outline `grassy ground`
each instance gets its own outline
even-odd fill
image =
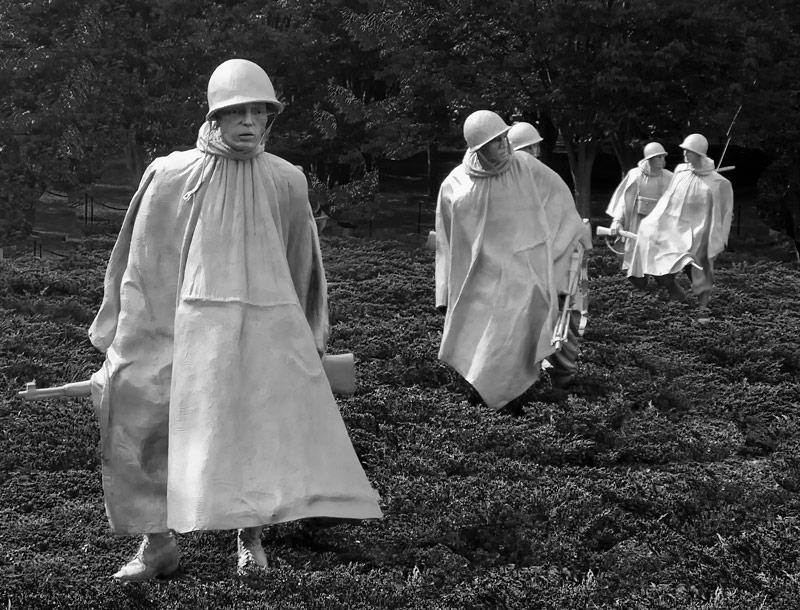
[[[186,572],[179,578],[134,585],[116,585],[108,578],[135,549],[136,540],[111,536],[103,510],[96,423],[88,400],[61,399],[25,405],[15,392],[33,378],[42,386],[86,379],[102,362],[85,335],[101,297],[103,269],[114,237],[97,231],[65,259],[23,257],[0,263],[0,608],[209,608],[340,609],[375,608],[720,609],[795,608],[800,594],[799,498],[800,486],[800,346],[797,299],[800,274],[783,242],[767,244],[741,238],[721,258],[710,323],[697,323],[695,305],[671,306],[657,292],[631,293],[611,254],[599,242],[590,259],[592,309],[574,386],[568,393],[552,389],[546,378],[526,395],[525,416],[512,419],[468,403],[463,382],[436,359],[442,320],[433,310],[432,254],[421,247],[424,235],[398,233],[393,239],[330,235],[322,238],[329,279],[332,325],[331,352],[352,351],[357,355],[358,392],[339,402],[355,447],[383,502],[384,520],[314,531],[296,523],[269,528],[263,536],[272,567],[260,577],[241,581],[235,574],[235,543],[230,531],[180,536]]]

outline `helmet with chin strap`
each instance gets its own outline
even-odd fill
[[[514,150],[519,150],[527,146],[541,142],[543,139],[532,124],[525,122],[519,122],[512,125],[508,133],[508,138],[511,145]]]
[[[207,94],[209,109],[205,119],[211,119],[216,112],[225,108],[242,104],[255,103],[266,103],[276,114],[283,110],[284,105],[277,100],[274,88],[266,72],[258,65],[250,61],[242,59],[230,59],[219,65],[212,74],[209,80]]]
[[[682,148],[703,156],[707,156],[708,146],[708,141],[703,135],[695,133],[696,134],[689,134],[679,146]]]
[[[475,152],[487,143],[499,136],[507,133],[510,128],[500,116],[493,112],[488,110],[479,110],[468,116],[464,124],[463,129],[464,137],[468,146],[469,152]]]
[[[643,151],[645,160],[648,160],[654,157],[659,156],[666,156],[667,152],[661,144],[657,142],[651,142],[645,146]]]

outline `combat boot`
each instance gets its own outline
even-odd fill
[[[135,556],[117,572],[113,576],[117,581],[128,582],[149,580],[161,576],[167,576],[178,570],[180,561],[180,553],[175,538],[169,533],[144,534],[143,540]]]
[[[238,574],[245,575],[255,569],[268,567],[268,562],[261,541],[262,526],[239,529],[237,534]]]
[[[670,300],[678,302],[685,302],[687,297],[684,289],[680,286],[678,282],[674,280],[666,284],[668,295]]]

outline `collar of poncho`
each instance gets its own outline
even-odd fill
[[[264,152],[264,137],[254,149],[246,152],[240,152],[230,147],[224,140],[219,127],[212,127],[211,121],[206,121],[200,129],[196,143],[196,147],[202,152],[231,159],[241,160],[245,160],[253,158]]]
[[[659,176],[663,174],[663,169],[658,170],[658,172],[653,172],[650,165],[649,160],[643,159],[638,162],[638,167],[643,174],[649,177],[655,177]]]
[[[264,152],[264,144],[269,133],[268,129],[260,143],[250,151],[244,152],[238,151],[230,147],[224,140],[218,127],[212,126],[212,122],[208,121],[201,126],[196,143],[196,148],[203,153],[203,159],[200,174],[194,186],[182,196],[184,200],[190,200],[209,176],[213,174],[218,165],[217,160],[245,161],[253,159]]]
[[[689,163],[682,164],[680,167],[680,171],[690,171],[699,176],[705,176],[715,172],[715,164],[713,160],[708,157],[704,157],[702,161],[702,165],[698,168]]]
[[[509,153],[506,159],[502,164],[498,165],[491,163],[488,159],[480,150],[473,152],[467,151],[462,162],[468,175],[474,178],[487,178],[497,176],[506,172],[511,166],[514,153],[509,146]]]

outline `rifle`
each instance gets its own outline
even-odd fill
[[[354,357],[352,353],[333,355],[323,355],[322,360],[323,369],[334,393],[340,395],[352,395],[355,391],[355,380]],[[46,388],[37,388],[35,380],[27,383],[24,391],[19,391],[18,395],[29,401],[61,397],[87,397],[91,395],[91,380],[65,384],[65,385]]]
[[[575,250],[571,256],[568,281],[568,288],[563,307],[553,333],[551,344],[555,346],[556,352],[560,350],[563,344],[568,343],[569,329],[571,314],[575,306],[575,297],[578,290],[581,278],[584,259],[584,247],[582,243],[578,242]],[[585,323],[582,318],[581,326],[582,331]],[[581,312],[583,317],[585,312]]]
[[[638,235],[624,230],[619,230],[618,233],[622,238],[636,240]],[[598,226],[596,232],[598,236],[611,236],[612,234],[610,229],[606,227]],[[690,260],[689,264],[701,271],[704,269],[694,260]],[[610,245],[609,246],[612,250],[612,251],[616,252]]]
[[[35,380],[27,383],[24,391],[18,392],[18,395],[30,401],[60,397],[85,397],[91,395],[91,380],[65,384],[61,386],[57,386],[48,388],[37,388]]]
[[[616,250],[608,238],[614,236],[611,229],[607,227],[598,226],[596,230],[597,236],[604,236],[608,248],[618,256],[624,256],[627,253]],[[616,235],[621,238],[634,241],[638,238],[636,234],[622,229],[618,229]]]
[[[617,234],[621,237],[627,239],[635,240],[637,238],[637,234],[622,229],[618,229]],[[596,229],[596,234],[599,236],[603,236],[607,237],[613,235],[611,229],[603,226],[598,226]]]
[[[715,170],[718,172],[726,171],[734,168],[734,166],[728,167],[721,167],[726,152],[731,141],[731,133],[734,125],[743,106],[741,103],[732,120],[726,133],[727,140],[722,153],[718,162],[719,169]]]

